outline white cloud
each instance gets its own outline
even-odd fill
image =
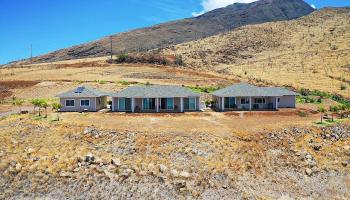
[[[313,4],[311,4],[311,7],[315,9],[316,9],[316,6]]]
[[[203,8],[204,9],[200,12],[193,12],[192,15],[194,16],[198,16],[212,10],[219,8],[224,7],[231,4],[236,3],[250,3],[255,1],[257,0],[202,0],[201,5]]]

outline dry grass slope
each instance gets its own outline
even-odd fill
[[[317,89],[325,91],[337,93],[350,98],[350,8],[328,8],[313,13],[310,15],[296,20],[245,26],[229,33],[223,34],[192,42],[182,44],[163,50],[163,54],[169,54],[182,55],[186,67],[204,69],[202,70],[215,71],[227,75],[239,76],[243,80],[249,80],[255,82],[262,82],[266,84],[277,85],[288,85],[297,88],[302,88]],[[346,89],[341,89],[341,85],[345,85]]]

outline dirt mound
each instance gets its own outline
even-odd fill
[[[31,87],[39,83],[39,81],[0,81],[0,100],[9,97],[14,93],[9,90],[13,89],[21,89]]]

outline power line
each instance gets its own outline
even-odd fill
[[[32,65],[32,43],[30,46],[30,62]]]
[[[112,61],[113,52],[113,48],[112,44],[113,40],[112,42],[113,37],[112,39],[113,36],[110,36],[110,58]]]

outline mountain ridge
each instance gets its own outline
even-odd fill
[[[197,17],[167,22],[149,27],[141,28],[112,35],[113,37],[113,53],[116,54],[133,52],[138,51],[145,51],[160,48],[165,48],[169,46],[200,39],[218,34],[246,25],[274,21],[280,21],[294,19],[308,14],[315,11],[310,5],[301,0],[262,0],[247,4],[233,4],[223,8],[219,8]],[[109,36],[97,40],[82,44],[58,50],[44,55],[38,56],[33,58],[33,62],[48,62],[102,56],[110,54],[110,41]]]

